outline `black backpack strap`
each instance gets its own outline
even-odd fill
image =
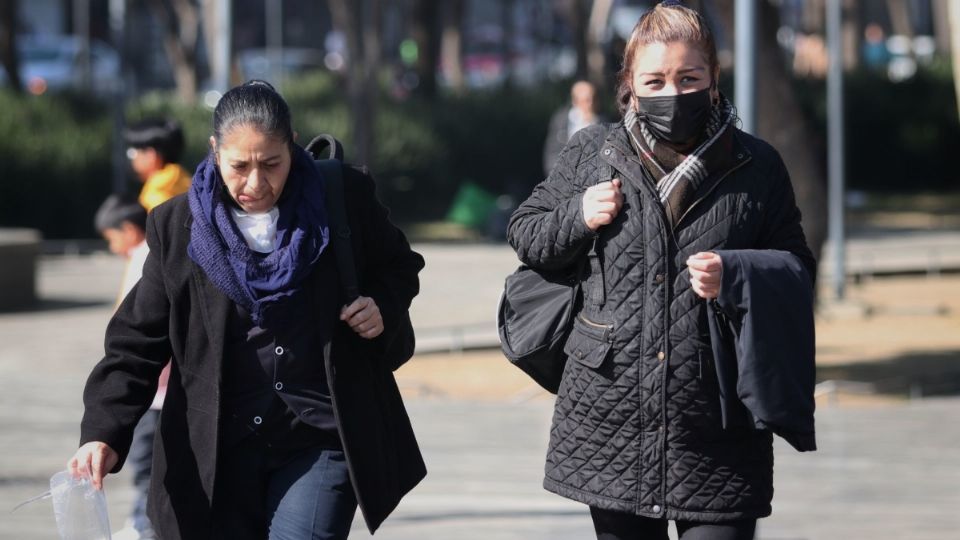
[[[347,216],[344,192],[342,168],[343,164],[339,159],[318,159],[314,162],[325,181],[327,204],[331,234],[331,240],[334,250],[342,288],[346,305],[350,304],[360,296],[352,247],[351,232]],[[331,144],[331,150],[336,147]]]

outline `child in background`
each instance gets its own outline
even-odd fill
[[[144,184],[139,197],[140,204],[149,212],[156,206],[169,199],[188,190],[192,177],[178,164],[184,149],[184,136],[179,123],[175,120],[152,118],[128,126],[124,132],[124,139],[128,146],[127,155],[136,174]]]
[[[117,305],[139,280],[143,264],[149,250],[146,241],[145,230],[147,211],[138,201],[119,195],[111,195],[100,206],[95,216],[95,227],[108,243],[111,252],[128,260]]]
[[[138,201],[130,197],[111,195],[102,203],[95,216],[95,227],[107,241],[111,252],[128,259],[117,305],[121,302],[140,279],[144,262],[149,252],[145,234],[147,211]],[[155,538],[150,522],[146,515],[146,501],[151,473],[153,438],[165,394],[170,364],[161,373],[157,392],[149,411],[145,413],[135,430],[128,460],[132,468],[137,495],[125,528],[113,535],[113,540],[147,540]]]

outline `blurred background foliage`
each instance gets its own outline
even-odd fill
[[[414,98],[398,103],[382,94],[375,124],[378,143],[371,168],[378,181],[379,194],[399,222],[443,220],[461,182],[471,182],[492,193],[526,193],[542,178],[541,151],[550,114],[567,99],[568,82],[560,82],[533,89],[504,88],[481,93],[451,94],[429,101]],[[0,89],[0,157],[4,180],[0,185],[0,211],[7,223],[39,228],[47,238],[86,238],[95,236],[91,216],[111,190],[110,159],[111,124],[108,104],[69,93],[49,93],[42,96],[18,95]],[[345,142],[346,159],[350,161],[351,124],[345,97],[333,75],[318,73],[290,79],[282,90],[294,114],[294,126],[303,145],[318,133],[330,133]],[[188,143],[182,163],[191,172],[206,154],[213,113],[202,105],[182,106],[173,93],[152,92],[131,103],[126,113],[129,121],[156,115],[175,117],[182,122]]]
[[[900,82],[891,82],[885,72],[861,68],[845,76],[846,177],[848,189],[872,192],[923,191],[955,191],[957,183],[956,151],[960,146],[960,126],[951,70],[948,61],[939,61],[919,69],[913,77]],[[826,88],[822,81],[811,79],[796,79],[799,90],[797,94],[818,138],[810,143],[822,146],[822,154],[826,155]]]
[[[399,102],[381,92],[375,125],[378,142],[371,167],[378,180],[379,193],[399,223],[443,220],[462,185],[469,184],[517,202],[542,178],[541,150],[551,112],[566,102],[569,80],[542,84],[535,89],[508,87],[463,94],[443,94],[429,101],[415,97]],[[108,104],[76,93],[51,93],[41,96],[19,95],[0,89],[0,162],[4,181],[0,183],[0,211],[6,223],[39,228],[47,238],[85,238],[95,236],[90,218],[111,189],[110,158],[111,123]],[[916,76],[902,82],[892,82],[881,72],[858,70],[847,75],[847,175],[850,189],[868,191],[951,191],[956,183],[955,151],[960,147],[960,132],[949,64],[941,63],[920,69]],[[353,136],[346,98],[338,80],[330,74],[316,73],[289,80],[282,90],[292,109],[301,144],[319,133],[329,133],[346,142]],[[192,170],[205,155],[211,130],[211,111],[201,105],[183,106],[172,92],[151,92],[132,102],[126,111],[129,120],[158,115],[178,117],[187,133],[187,149],[182,164]],[[798,79],[803,106],[812,122],[813,145],[825,146],[825,88],[822,80]],[[612,104],[611,96],[601,96],[600,103]]]

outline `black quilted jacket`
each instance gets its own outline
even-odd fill
[[[651,517],[712,522],[770,515],[772,494],[772,438],[769,430],[722,430],[717,384],[709,337],[706,302],[693,293],[684,261],[696,252],[724,249],[782,249],[796,254],[814,276],[815,261],[806,244],[788,174],[778,153],[765,142],[737,130],[728,164],[706,179],[695,203],[671,231],[653,184],[632,149],[622,124],[589,127],[575,135],[563,152],[556,167],[512,216],[507,238],[525,265],[552,270],[573,264],[588,253],[595,236],[603,272],[588,272],[583,290],[602,290],[604,300],[588,298],[564,348],[569,357],[558,393],[545,469],[545,489],[595,507]],[[622,181],[625,203],[618,217],[596,235],[587,228],[582,217],[582,191],[600,181],[600,163],[608,164]]]

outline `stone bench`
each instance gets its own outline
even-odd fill
[[[38,231],[30,229],[6,229],[0,228],[0,311],[6,311],[24,309],[32,307],[37,300],[36,289],[37,261],[40,250],[41,235]]]

